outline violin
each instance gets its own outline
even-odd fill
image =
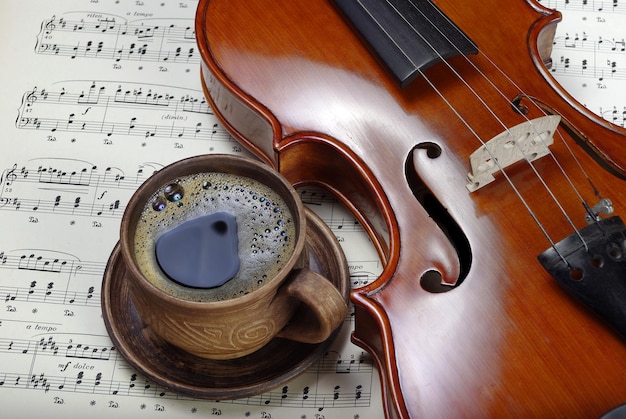
[[[196,18],[196,33],[202,58],[202,79],[207,98],[222,123],[245,146],[285,176],[294,186],[318,185],[333,193],[359,219],[380,255],[385,270],[374,282],[351,291],[356,314],[353,341],[370,352],[380,372],[387,417],[597,417],[626,401],[626,365],[624,283],[626,276],[626,237],[622,220],[626,204],[626,131],[596,116],[571,97],[551,76],[548,67],[554,32],[561,15],[530,0],[332,0],[275,2],[264,0],[199,0]]]

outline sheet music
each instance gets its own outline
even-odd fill
[[[563,86],[569,92],[590,110],[617,125],[624,127],[626,120],[626,103],[624,99],[626,92],[626,43],[623,28],[626,21],[626,0],[540,0],[545,7],[555,8],[563,13],[563,21],[558,25],[553,47],[551,72]]]
[[[151,2],[120,0],[68,0],[62,1],[15,2],[5,7],[1,31],[5,49],[13,51],[2,60],[8,82],[3,101],[0,208],[0,292],[5,301],[0,320],[0,402],[16,417],[86,415],[93,417],[152,417],[157,413],[164,417],[318,418],[382,416],[378,377],[369,354],[348,342],[353,323],[349,315],[335,344],[321,360],[301,376],[268,393],[240,400],[217,402],[193,399],[168,392],[129,367],[108,338],[100,312],[100,285],[108,257],[117,240],[121,215],[133,191],[154,171],[175,160],[206,152],[247,154],[219,125],[202,95],[193,21],[197,1]],[[303,200],[326,220],[348,249],[353,280],[360,285],[373,279],[381,269],[375,252],[367,244],[363,231],[347,211],[322,191],[300,190]]]
[[[0,404],[15,417],[86,415],[93,417],[198,417],[219,416],[241,418],[381,418],[382,412],[379,379],[369,355],[348,341],[354,323],[349,315],[333,348],[303,375],[264,395],[231,401],[195,400],[172,393],[150,382],[129,367],[110,342],[100,314],[100,286],[107,259],[118,238],[119,222],[127,201],[144,179],[164,165],[188,156],[210,152],[247,154],[218,124],[202,94],[193,22],[197,0],[170,1],[120,0],[35,0],[3,3],[0,34],[4,49],[2,64],[5,84],[0,105],[0,296],[5,299],[0,316]],[[623,126],[624,59],[624,42],[616,26],[625,19],[626,8],[621,1],[544,1],[545,6],[561,8],[571,20],[560,27],[554,50],[554,75],[588,107]],[[338,237],[348,258],[353,287],[371,282],[381,271],[380,263],[362,228],[348,212],[323,190],[301,189],[300,193],[306,205],[318,213]]]

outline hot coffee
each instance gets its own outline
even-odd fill
[[[307,250],[307,226],[305,209],[296,192],[286,179],[266,165],[250,159],[226,155],[201,155],[178,161],[155,173],[140,186],[130,199],[120,225],[120,253],[127,270],[126,278],[132,302],[143,322],[161,338],[183,350],[200,357],[216,359],[230,359],[243,356],[258,350],[276,337],[307,343],[318,343],[326,340],[347,315],[346,297],[328,279],[308,267],[310,259]],[[179,284],[178,266],[167,266],[172,279],[160,269],[159,242],[167,235],[165,252],[173,251],[183,264],[200,265],[209,259],[213,262],[225,259],[227,267],[219,266],[219,277],[229,272],[234,255],[224,251],[233,246],[241,265],[223,285],[198,285],[195,281],[189,286]],[[202,252],[195,249],[189,242],[204,246]]]
[[[147,202],[139,218],[134,237],[134,256],[141,272],[153,285],[172,295],[192,301],[218,301],[230,299],[249,293],[274,277],[284,267],[294,250],[296,227],[290,208],[279,194],[264,184],[248,177],[226,173],[209,172],[183,176],[159,188]],[[212,214],[232,215],[236,221],[237,246],[239,268],[232,278],[221,285],[210,288],[182,286],[182,281],[167,275],[160,266],[155,251],[157,240],[164,234],[188,222]],[[226,223],[220,224],[219,220],[215,227],[218,231],[226,228]],[[182,255],[180,263],[189,263]]]

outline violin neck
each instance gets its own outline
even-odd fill
[[[379,58],[388,68],[402,87],[406,86],[424,70],[442,59],[463,54],[475,54],[478,50],[475,44],[429,0],[392,0],[388,1],[372,0],[334,0],[336,4]]]

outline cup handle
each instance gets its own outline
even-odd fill
[[[347,316],[348,308],[345,299],[334,285],[323,276],[307,268],[293,270],[290,280],[281,287],[281,292],[288,297],[292,297],[303,303],[285,327],[276,336],[304,343],[320,343],[326,340]]]

